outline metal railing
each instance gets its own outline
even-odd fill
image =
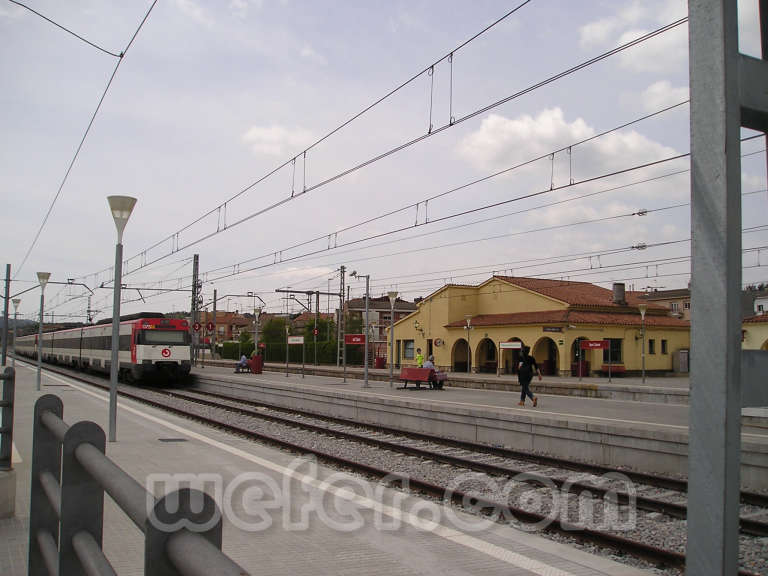
[[[202,491],[185,488],[167,494],[159,500],[105,455],[105,435],[103,429],[93,422],[81,421],[69,426],[62,420],[63,402],[56,395],[43,395],[35,403],[31,488],[28,575],[33,576],[116,575],[102,548],[104,496],[105,491],[145,535],[144,576],[195,576],[220,575],[247,576],[247,572],[222,552],[222,517],[214,500]]]
[[[12,470],[12,456],[13,434],[14,410],[15,384],[15,370],[11,367],[7,367],[0,376],[0,387],[2,387],[2,392],[0,395],[0,409],[2,416],[0,427],[0,471],[7,471]]]

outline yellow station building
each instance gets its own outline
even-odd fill
[[[557,375],[594,374],[607,371],[609,363],[613,372],[641,373],[642,365],[642,346],[644,340],[646,353],[645,368],[647,373],[687,372],[691,322],[670,315],[669,308],[644,301],[639,292],[625,292],[623,284],[615,284],[613,291],[589,283],[518,277],[494,276],[479,285],[446,285],[419,302],[417,311],[394,324],[395,354],[399,365],[415,365],[416,350],[420,347],[425,358],[432,354],[440,370],[466,372],[468,367],[472,372],[515,374],[520,351],[514,346],[527,345],[544,373]],[[579,361],[582,340],[605,341],[608,349],[584,350]],[[646,305],[644,321],[640,313]]]
[[[763,350],[768,351],[768,314],[761,314],[763,315],[754,316],[744,319],[742,326],[742,349]]]

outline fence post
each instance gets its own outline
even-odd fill
[[[42,424],[41,415],[48,410],[61,419],[63,414],[63,403],[59,397],[48,394],[39,398],[35,404],[34,414],[30,504],[30,519],[28,557],[28,576],[48,576],[48,572],[44,559],[38,545],[38,533],[43,532],[48,534],[54,539],[54,544],[58,543],[59,523],[57,512],[52,506],[43,488],[40,478],[43,472],[47,470],[60,484],[61,476],[61,446],[55,435]]]
[[[222,517],[220,511],[213,498],[201,491],[188,488],[182,488],[166,495],[157,501],[147,518],[145,530],[145,576],[183,576],[173,562],[178,557],[170,553],[168,543],[177,534],[187,531],[199,534],[220,550],[222,545]]]
[[[81,421],[70,426],[64,438],[62,458],[61,505],[61,525],[59,551],[59,574],[77,576],[86,574],[76,553],[73,543],[74,536],[83,531],[89,533],[100,548],[102,544],[104,491],[101,486],[82,466],[76,456],[76,449],[83,443],[89,443],[96,447],[101,453],[105,452],[106,439],[103,429],[95,423],[87,421]]]
[[[2,376],[2,395],[0,398],[0,407],[2,414],[0,433],[0,471],[8,471],[12,470],[12,451],[14,412],[15,382],[15,370],[11,367],[7,367]]]

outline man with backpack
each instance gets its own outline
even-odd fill
[[[523,346],[522,353],[518,368],[518,378],[521,388],[521,398],[519,405],[524,407],[526,395],[531,398],[534,407],[537,407],[538,399],[532,393],[530,389],[530,383],[534,374],[538,375],[539,381],[541,381],[542,377],[538,366],[534,357],[529,354],[530,350],[530,346]]]

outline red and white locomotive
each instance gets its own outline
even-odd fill
[[[127,380],[141,380],[157,378],[170,380],[187,377],[191,367],[189,323],[184,319],[166,318],[161,314],[143,313],[121,317],[119,336],[119,365],[120,375]],[[43,333],[42,360],[49,362],[109,373],[111,362],[112,320],[104,320],[94,325]],[[33,358],[37,357],[38,334],[16,338],[16,353]]]

